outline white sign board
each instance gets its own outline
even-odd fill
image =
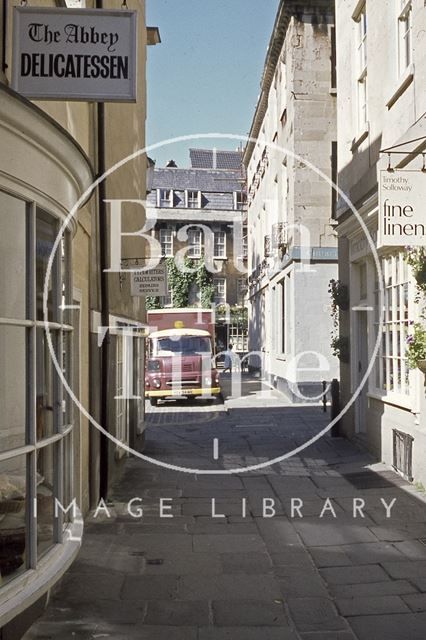
[[[134,102],[136,98],[137,54],[137,13],[133,11],[121,11],[28,7],[14,7],[13,63],[12,86],[15,91],[29,98],[36,99]]]
[[[412,170],[395,170],[390,172],[386,170],[379,170],[379,229],[378,246],[426,246],[426,173]]]
[[[167,286],[166,265],[160,265],[155,268],[145,271],[132,271],[131,276],[131,296],[163,296],[167,295]]]

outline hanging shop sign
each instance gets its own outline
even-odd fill
[[[131,276],[131,296],[163,296],[167,295],[167,284],[166,265],[158,265],[156,268],[145,271],[132,271]]]
[[[137,12],[81,9],[26,7],[14,8],[13,66],[12,85],[14,90],[31,99],[134,102],[136,98],[137,55]]]
[[[379,233],[378,242],[379,246],[426,246],[426,173],[420,171],[395,169],[391,171],[385,170],[379,170]]]

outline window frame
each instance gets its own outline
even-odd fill
[[[415,397],[415,385],[411,384],[411,373],[407,360],[407,350],[406,337],[415,318],[414,289],[411,273],[404,257],[404,252],[386,254],[380,258],[385,281],[383,282],[385,312],[382,339],[371,378],[370,391],[379,397],[404,405],[411,404]],[[375,316],[373,322],[375,340],[380,326],[380,291],[378,281],[374,285]],[[400,370],[401,385],[398,384]]]
[[[201,209],[201,191],[197,190],[187,189],[185,192],[185,204],[186,208],[195,209]],[[190,193],[192,195],[190,198]]]
[[[226,259],[227,255],[227,236],[226,231],[222,230],[217,230],[219,231],[214,231],[214,259]],[[222,252],[218,252],[219,248]],[[221,237],[221,240],[218,238]]]
[[[201,258],[203,249],[203,234],[202,229],[196,227],[192,227],[187,230],[188,248],[188,252],[187,254],[189,258]],[[192,239],[198,234],[199,238],[195,243]]]
[[[159,239],[161,247],[161,257],[173,257],[173,229],[166,227],[168,228],[163,228],[159,230]],[[161,237],[165,234],[169,234],[170,239],[166,240]]]
[[[397,21],[398,47],[398,69],[400,78],[404,74],[407,69],[413,62],[413,40],[412,36],[413,24],[413,4],[412,0],[400,0],[400,4]],[[403,27],[407,24],[406,28]]]
[[[213,285],[215,290],[214,297],[214,301],[215,305],[220,306],[218,305],[226,304],[227,298],[227,283],[225,277],[217,277],[213,279]],[[218,295],[218,287],[223,285],[223,292]]]
[[[368,60],[367,56],[368,36],[367,6],[365,1],[359,8],[356,14],[353,18],[356,24],[356,92],[357,118],[357,131],[360,132],[368,125],[368,87],[367,83],[368,75]]]
[[[162,208],[172,208],[174,200],[174,193],[173,189],[159,188],[157,190],[157,207]],[[167,197],[162,196],[163,193],[168,193]]]
[[[52,222],[55,235],[59,232],[62,220],[58,215],[39,205],[36,201],[26,199],[2,187],[1,192],[23,204],[25,211],[26,272],[24,293],[26,310],[23,318],[0,317],[0,327],[19,327],[24,329],[26,335],[25,358],[26,362],[24,383],[26,400],[25,441],[23,445],[0,450],[0,464],[25,456],[25,530],[26,544],[23,570],[12,574],[4,584],[4,588],[20,579],[30,570],[36,569],[42,558],[60,544],[68,539],[67,528],[73,524],[72,512],[65,518],[61,510],[49,522],[52,526],[52,536],[47,547],[39,545],[38,532],[39,522],[36,510],[38,464],[42,457],[42,452],[52,452],[47,456],[52,462],[52,499],[64,504],[64,470],[68,460],[72,461],[73,449],[74,408],[69,398],[64,393],[64,384],[52,364],[53,377],[51,407],[52,415],[52,434],[39,434],[39,418],[37,406],[38,379],[37,344],[37,332],[46,328],[45,320],[37,318],[37,220],[47,218]],[[64,237],[62,254],[59,246],[52,268],[52,316],[47,323],[57,362],[69,385],[73,387],[74,346],[73,342],[72,309],[73,292],[72,273],[72,246],[71,229],[66,229]],[[74,476],[72,467],[67,492],[74,496]]]

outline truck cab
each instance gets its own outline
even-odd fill
[[[165,329],[151,333],[148,339],[148,356],[146,361],[145,394],[153,406],[157,405],[158,400],[176,397],[182,398],[201,397],[208,399],[212,399],[220,394],[219,375],[213,364],[212,338],[209,331],[182,327],[182,323],[176,322],[174,329]]]

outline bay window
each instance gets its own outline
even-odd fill
[[[72,404],[65,399],[62,382],[53,364],[44,322],[43,299],[47,266],[60,225],[59,219],[40,209],[35,204],[0,191],[0,314],[0,354],[2,365],[0,372],[0,583],[3,585],[27,570],[36,568],[38,560],[56,544],[63,541],[64,517],[55,518],[54,501],[56,497],[64,505],[64,497],[73,495],[72,452]],[[72,333],[67,306],[71,304],[70,239],[67,231],[54,259],[47,287],[47,321],[54,354],[65,378],[70,382]]]

